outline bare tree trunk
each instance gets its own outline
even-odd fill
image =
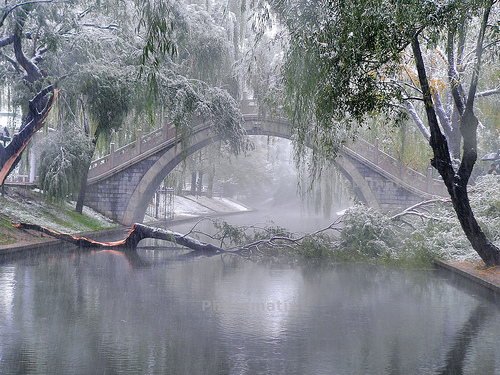
[[[77,201],[76,203],[75,212],[81,214],[83,213],[83,209],[85,198],[87,187],[87,182],[89,169],[90,165],[88,165],[84,173],[83,174],[80,185],[80,189]]]
[[[191,181],[191,187],[190,194],[193,196],[195,196],[196,192],[197,172],[192,172]]]
[[[84,174],[81,179],[80,186],[80,190],[77,201],[76,205],[75,212],[82,214],[83,210],[83,206],[84,204],[87,185],[88,174],[90,166],[90,161],[88,166],[87,164]],[[80,101],[82,106],[83,119],[84,123],[84,131],[86,136],[90,136],[90,129],[87,118],[86,113],[85,105],[84,101],[82,97],[80,97]],[[95,149],[96,142],[93,146],[92,155]],[[92,157],[90,157],[91,162]],[[95,140],[95,135],[94,138]]]
[[[429,125],[431,133],[430,142],[434,155],[431,163],[441,175],[450,195],[456,213],[462,228],[473,248],[480,256],[486,265],[500,265],[500,251],[486,236],[475,219],[470,203],[467,191],[467,186],[472,170],[477,158],[477,144],[476,133],[478,121],[472,110],[479,68],[481,59],[482,37],[479,36],[477,54],[477,65],[473,75],[469,96],[465,106],[462,100],[464,96],[460,94],[461,87],[455,82],[454,96],[458,110],[462,113],[461,120],[461,131],[464,142],[462,160],[458,172],[454,171],[446,139],[440,130],[434,106],[417,35],[412,40],[412,46]],[[484,16],[483,25],[485,25],[489,14],[488,8]]]
[[[214,177],[213,173],[211,173],[208,178],[207,192],[207,196],[208,198],[212,198],[213,196],[213,191]]]
[[[54,88],[54,85],[50,85],[37,94],[29,103],[29,111],[18,134],[16,133],[7,147],[0,147],[0,186],[4,183],[5,179],[16,166],[20,159],[22,153],[33,137],[38,130],[43,127],[44,121],[56,99],[57,92]]]
[[[197,196],[202,196],[203,184],[203,172],[201,171],[198,172],[197,189]]]
[[[90,161],[82,177],[80,185],[80,190],[78,198],[76,205],[75,211],[82,214],[86,191],[87,189],[87,184],[88,174],[90,166]],[[94,134],[92,141],[92,148],[89,160],[92,160],[93,155],[97,144],[101,129],[97,128]]]

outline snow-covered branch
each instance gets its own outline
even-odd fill
[[[489,90],[481,92],[476,94],[476,97],[485,97],[500,94],[500,88],[496,88],[496,89]]]
[[[419,116],[416,110],[411,101],[407,100],[405,100],[406,108],[405,108],[410,115],[412,117],[418,128],[427,140],[429,140],[430,136],[430,132],[429,131]]]
[[[45,3],[70,3],[70,1],[66,1],[46,0],[36,0],[32,1],[29,1],[23,2],[16,4],[9,8],[5,7],[3,11],[3,14],[0,20],[0,27],[4,25],[3,24],[8,15],[18,8],[27,5]]]
[[[450,135],[453,130],[451,119],[447,115],[445,107],[444,107],[439,94],[438,92],[434,92],[433,95],[434,105],[440,124],[442,127],[446,135]]]
[[[447,203],[451,202],[451,198],[442,198],[438,199],[433,199],[420,202],[412,206],[407,208],[401,212],[389,218],[393,221],[397,220],[401,220],[402,217],[409,215],[417,216],[423,219],[428,219],[432,220],[439,221],[440,219],[434,216],[429,215],[429,212],[426,207],[431,205],[435,205],[437,203]]]
[[[115,30],[119,28],[119,26],[115,24],[111,24],[107,26],[102,26],[94,24],[84,23],[86,24],[82,24],[82,26],[87,27],[93,27],[98,29],[109,30]]]

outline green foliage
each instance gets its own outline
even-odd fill
[[[391,252],[396,248],[398,239],[401,233],[397,231],[391,223],[388,216],[373,209],[362,206],[355,206],[347,211],[344,218],[346,224],[341,233],[341,247],[348,249],[357,255],[361,258],[375,258],[385,256],[390,256]]]
[[[137,31],[145,40],[141,61],[139,75],[145,77],[150,103],[156,102],[156,96],[162,94],[159,74],[174,73],[192,79],[200,80],[211,86],[218,86],[232,82],[233,78],[232,64],[234,63],[234,49],[231,39],[233,24],[227,21],[232,15],[224,16],[218,13],[227,11],[227,9],[218,9],[213,13],[207,12],[206,7],[177,0],[169,0],[161,2],[153,1],[137,2],[140,17]]]
[[[193,118],[197,115],[203,119],[212,123],[211,130],[230,146],[232,152],[238,153],[247,150],[250,144],[246,136],[246,132],[243,126],[243,122],[238,102],[225,91],[219,88],[209,86],[202,81],[189,79],[171,72],[157,74],[156,82],[160,90],[157,98],[167,111],[168,118],[174,123],[184,147],[187,137],[191,134]]]
[[[307,259],[322,259],[331,258],[333,255],[332,238],[325,234],[320,234],[315,236],[311,235],[306,236],[300,243],[297,248],[297,253]]]
[[[414,97],[419,94],[408,89],[416,83],[410,79],[402,80],[402,71],[407,71],[409,48],[412,38],[419,33],[423,35],[428,48],[436,47],[437,42],[447,37],[447,25],[453,30],[459,20],[463,21],[476,14],[479,2],[408,0],[345,1],[327,0],[314,1],[300,0],[270,0],[271,6],[285,26],[289,36],[283,71],[285,108],[294,125],[297,148],[297,160],[304,161],[304,147],[312,147],[312,169],[317,174],[321,169],[324,158],[335,157],[340,146],[357,135],[358,127],[375,115],[391,119],[399,119],[400,105],[403,98]]]
[[[50,199],[64,199],[69,195],[75,193],[79,187],[83,175],[88,166],[91,147],[89,139],[82,132],[75,128],[55,132],[45,139],[42,148],[40,160],[39,172],[40,186],[46,196]]]
[[[65,201],[51,202],[47,202],[44,198],[41,192],[34,190],[28,190],[24,188],[10,187],[5,196],[0,198],[2,209],[2,215],[0,215],[0,233],[4,232],[9,235],[16,237],[19,230],[12,226],[11,221],[17,221],[33,223],[61,232],[70,233],[79,233],[112,228],[118,225],[109,219],[86,208],[84,210],[83,215],[74,212],[74,203],[69,203]],[[10,218],[9,220],[3,219],[3,214]]]
[[[330,259],[340,261],[344,261],[349,260],[342,254],[336,254],[334,245],[335,239],[327,233],[312,234],[299,238],[295,238],[295,235],[284,228],[275,225],[271,222],[262,227],[243,227],[231,225],[221,219],[213,221],[214,227],[218,230],[215,238],[226,248],[230,247],[235,248],[243,248],[248,249],[253,259],[266,260],[275,260],[286,261],[296,259],[321,260]]]
[[[265,241],[271,238],[278,237],[283,237],[293,239],[293,234],[286,230],[285,228],[274,225],[273,223],[269,223],[263,227],[257,227],[253,226],[249,227],[243,227],[229,224],[224,219],[216,219],[212,221],[217,233],[214,237],[217,240],[224,246],[229,247],[235,247],[244,246],[259,241]]]
[[[115,72],[106,70],[99,72],[90,72],[82,76],[82,85],[81,92],[85,95],[89,113],[95,123],[99,133],[109,133],[110,131],[119,129],[129,111],[132,91],[130,86],[129,75],[120,76]]]
[[[67,222],[65,225],[76,228],[81,227],[86,228],[86,231],[97,231],[107,228],[97,218],[83,214],[78,213],[73,210],[66,210],[65,213],[67,216]]]
[[[340,251],[350,251],[361,255],[361,259],[374,259],[401,264],[405,266],[427,267],[431,265],[433,260],[438,258],[462,260],[471,259],[476,255],[464,235],[449,203],[435,204],[422,210],[422,215],[405,215],[399,219],[393,219],[388,215],[362,206],[349,210],[345,222],[345,227],[341,236],[343,240],[340,244]]]
[[[364,261],[388,263],[408,267],[425,268],[432,267],[432,262],[436,259],[467,260],[477,259],[478,255],[473,249],[461,229],[450,202],[442,200],[422,206],[420,213],[417,208],[409,215],[394,217],[386,213],[361,205],[351,207],[344,216],[341,234],[337,237],[328,232],[324,232],[298,239],[294,235],[283,228],[269,224],[263,227],[240,227],[230,225],[219,219],[215,224],[219,231],[216,237],[225,249],[230,246],[238,248],[258,241],[258,246],[252,249],[252,256],[256,259],[277,262],[295,261],[299,259],[319,260],[323,262],[353,262]],[[475,186],[471,189],[471,203],[477,214],[477,218],[483,228],[498,245],[500,241],[500,176],[487,175],[478,179]]]
[[[294,234],[289,231],[285,228],[277,226],[270,222],[265,227],[261,228],[253,228],[252,240],[255,241],[267,239],[275,237],[283,237],[287,238],[294,239]]]
[[[175,19],[177,1],[162,1],[149,0],[145,1],[135,1],[139,12],[139,23],[136,31],[145,30],[145,44],[143,48],[142,63],[145,64],[150,58],[154,59],[153,65],[157,67],[161,64],[161,56],[167,53],[172,54],[176,53],[175,33],[176,27],[176,17]]]
[[[16,238],[15,237],[4,233],[0,233],[0,245],[6,245],[11,244],[16,242]]]
[[[226,18],[217,13],[210,14],[204,6],[189,4],[176,0],[171,0],[163,2],[149,1],[137,3],[140,18],[138,32],[144,37],[145,43],[141,59],[139,74],[144,80],[147,105],[150,112],[160,107],[166,111],[166,115],[176,126],[177,134],[182,137],[183,145],[190,134],[193,118],[198,115],[212,122],[214,132],[230,145],[232,151],[237,153],[245,150],[248,146],[238,103],[222,86],[230,88],[235,97],[238,93],[234,88],[233,62],[234,48],[230,39],[232,23],[222,21]]]
[[[290,47],[287,53],[283,73],[286,90],[285,96],[287,108],[295,126],[300,154],[307,143],[312,145],[315,158],[323,155],[334,156],[341,145],[355,135],[357,123],[363,122],[366,116],[384,109],[388,110],[395,97],[399,95],[395,88],[384,83],[377,72],[381,67],[393,71],[400,62],[400,52],[408,43],[408,39],[399,34],[400,30],[394,25],[395,13],[399,7],[389,10],[384,8],[381,1],[343,2],[332,1],[310,2],[274,2],[286,24],[290,34]]]
[[[471,189],[471,205],[481,226],[488,234],[491,239],[498,242],[500,239],[500,195],[498,194],[500,187],[500,177],[497,175],[483,175],[476,180],[475,184]]]
[[[232,246],[240,246],[251,239],[247,233],[246,234],[246,229],[238,226],[232,225],[221,219],[217,219],[213,221],[214,228],[218,231],[215,237],[221,244],[224,244],[229,247]]]
[[[3,231],[0,232],[0,245],[6,245],[11,244],[16,242],[16,238],[12,235],[8,233],[13,229],[12,225],[10,221],[1,216],[0,217],[0,227],[5,228],[7,233],[3,233]]]
[[[477,259],[477,254],[472,248],[461,228],[450,203],[436,203],[422,210],[420,215],[405,215],[398,220],[393,220],[389,215],[361,206],[350,209],[347,213],[344,220],[344,228],[341,235],[341,242],[334,252],[354,255],[350,259],[373,259],[393,261],[410,266],[429,266],[434,259],[442,259],[465,260]],[[479,178],[470,190],[470,200],[478,221],[482,228],[497,245],[500,241],[500,196],[498,192],[500,188],[500,177],[495,175],[486,175]]]

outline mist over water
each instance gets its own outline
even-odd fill
[[[438,374],[443,373],[500,374],[500,342],[496,339],[500,334],[500,311],[496,297],[469,283],[438,271],[393,269],[365,264],[299,264],[292,266],[281,264],[257,264],[233,255],[197,256],[183,250],[173,250],[160,243],[143,241],[134,256],[116,251],[101,251],[64,254],[59,251],[0,264],[0,374],[84,374],[91,373],[158,374]],[[334,220],[288,207],[261,209],[224,218],[232,224],[249,225],[271,221],[297,232],[316,230]],[[192,227],[192,222],[172,225],[171,229],[184,233]]]
[[[495,301],[484,291],[435,271],[397,270],[360,264],[342,264],[325,267],[314,265],[289,266],[256,264],[235,256],[195,257],[185,258],[185,252],[148,248],[138,250],[138,255],[150,265],[138,268],[120,252],[101,251],[76,255],[45,255],[0,265],[0,374],[56,374],[121,373],[140,374],[390,374],[440,373],[445,369],[459,369],[466,374],[499,374],[500,330],[500,311]]]
[[[307,233],[311,233],[318,230],[326,227],[335,221],[339,215],[334,215],[326,218],[320,214],[313,213],[302,210],[298,206],[296,209],[281,207],[268,208],[262,206],[260,207],[255,207],[252,212],[238,213],[227,215],[213,216],[231,224],[243,227],[253,226],[261,228],[268,226],[278,226],[284,228],[297,236]],[[187,233],[193,226],[197,220],[191,220],[183,223],[170,222],[164,225],[170,229],[180,233]],[[196,226],[201,230],[210,233],[213,229],[212,224],[208,221]]]

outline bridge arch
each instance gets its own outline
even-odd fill
[[[175,130],[167,126],[143,136],[139,130],[137,140],[117,150],[112,145],[110,154],[92,162],[88,182],[88,188],[85,201],[86,205],[125,225],[143,221],[148,204],[163,180],[185,157],[220,139],[221,138],[213,133],[209,122],[200,122],[193,125],[193,132],[188,141],[188,147],[177,147],[179,141],[175,136]],[[433,196],[448,196],[443,182],[433,179],[430,170],[424,175],[408,168],[378,149],[377,144],[373,145],[359,138],[354,144],[342,148],[334,162],[351,183],[358,198],[371,207],[386,209],[407,207]],[[244,116],[244,125],[249,135],[265,135],[291,139],[291,127],[288,121],[274,118],[262,118],[253,112]]]
[[[137,222],[142,222],[144,218],[148,205],[158,187],[168,174],[188,156],[209,145],[220,140],[220,136],[212,134],[209,126],[200,126],[200,130],[194,132],[189,141],[189,146],[183,150],[179,147],[172,147],[161,156],[149,169],[140,180],[132,193],[121,222],[127,225]],[[370,206],[380,208],[377,200],[366,180],[351,161],[341,154],[334,162],[354,186],[358,197]],[[273,136],[287,139],[291,139],[291,127],[288,122],[278,119],[260,119],[255,115],[244,116],[247,134]]]

